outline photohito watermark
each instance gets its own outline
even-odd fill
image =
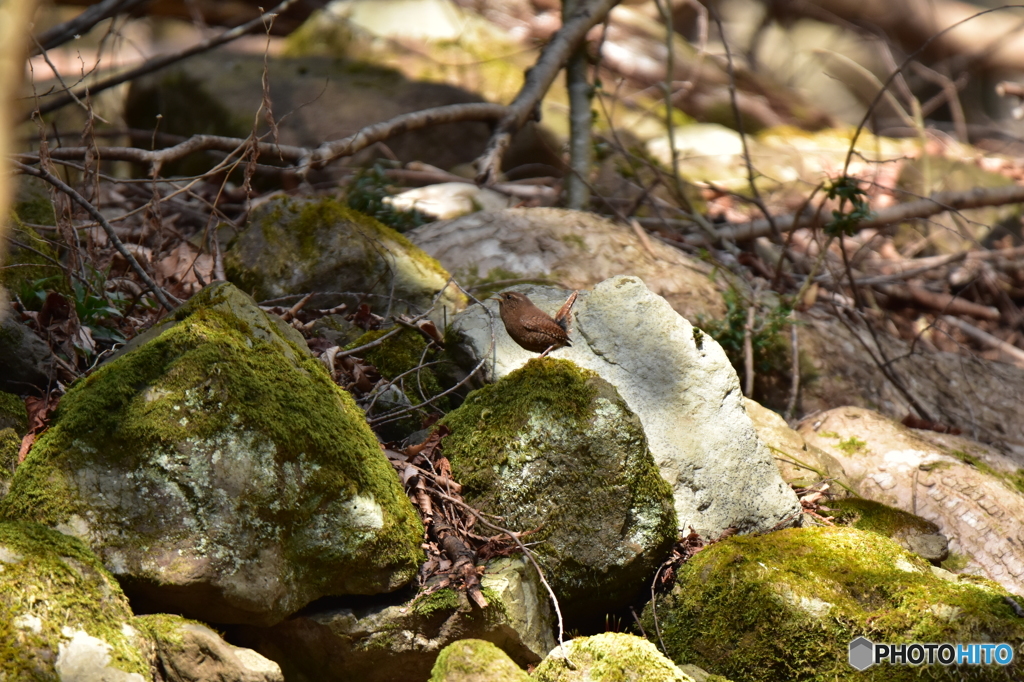
[[[865,670],[873,665],[880,663],[919,665],[938,663],[944,665],[1008,665],[1014,660],[1014,649],[1007,643],[972,643],[968,644],[930,643],[889,644],[875,643],[864,637],[859,637],[850,642],[848,658],[850,665],[859,671]]]

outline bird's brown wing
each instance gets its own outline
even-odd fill
[[[520,319],[520,325],[530,332],[541,334],[549,338],[554,342],[568,342],[568,336],[560,326],[553,328],[549,323],[553,320],[548,319],[525,316]],[[554,331],[558,328],[558,332]]]

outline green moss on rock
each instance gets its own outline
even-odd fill
[[[28,413],[24,402],[19,396],[12,394],[0,391],[0,430],[7,428],[12,428],[17,434],[22,436],[27,432],[28,426]]]
[[[447,286],[449,275],[437,262],[399,233],[376,220],[351,209],[335,198],[325,197],[314,200],[278,199],[253,212],[249,227],[225,254],[225,269],[228,279],[259,299],[264,299],[311,291],[373,293],[365,302],[380,313],[390,308],[394,313],[408,303],[418,310],[428,309],[436,293]],[[465,305],[465,297],[450,286],[440,302],[456,311]],[[393,296],[392,306],[387,300]]]
[[[109,666],[125,673],[137,673],[139,680],[151,678],[148,662],[140,647],[142,640],[129,628],[133,616],[119,585],[82,542],[36,524],[0,522],[0,680],[59,680],[55,667],[60,647],[79,631],[102,641],[109,649]]]
[[[13,428],[0,428],[0,497],[6,494],[15,470],[20,448],[21,439]]]
[[[420,522],[354,400],[331,381],[323,367],[231,285],[221,284],[205,288],[146,341],[74,384],[63,398],[52,425],[17,471],[10,494],[0,502],[1,518],[33,521],[76,529],[107,561],[123,561],[126,554],[148,567],[147,580],[165,582],[179,579],[177,566],[155,566],[142,558],[150,546],[204,541],[220,547],[218,557],[227,575],[258,556],[262,546],[283,547],[284,557],[320,589],[341,585],[374,591],[384,567],[394,572],[392,589],[411,578],[422,559]],[[380,527],[371,532],[345,526],[346,514],[362,514],[356,501],[368,498],[381,509]],[[232,528],[202,525],[231,513]],[[255,546],[235,546],[242,532]],[[225,512],[220,496],[225,496],[232,512]]]
[[[875,532],[885,536],[890,537],[907,532],[936,533],[940,531],[937,525],[918,516],[877,502],[861,498],[846,498],[830,502],[829,506],[838,512],[836,519],[837,523],[863,530]]]
[[[456,641],[444,648],[439,654],[432,671],[430,682],[528,682],[531,678],[521,669],[500,649],[490,642],[474,639]]]
[[[40,237],[38,233],[22,221],[34,222],[28,218],[23,218],[18,211],[23,211],[34,217],[41,212],[35,205],[44,201],[49,211],[47,224],[53,224],[54,218],[49,202],[40,197],[31,201],[18,204],[12,216],[10,242],[4,251],[6,255],[0,262],[0,284],[22,300],[30,309],[39,309],[44,298],[37,295],[37,291],[43,292],[47,289],[69,292],[57,252],[50,243]],[[36,283],[46,280],[46,286]],[[45,219],[45,213],[37,218]]]
[[[599,635],[574,639],[567,644],[564,652],[556,648],[535,670],[531,678],[537,682],[693,682],[693,678],[685,674],[661,653],[654,644],[636,636],[622,633],[607,632]]]
[[[441,420],[453,431],[443,443],[467,502],[484,511],[504,517],[504,526],[522,531],[537,530],[531,537],[564,607],[581,617],[602,613],[630,598],[661,560],[676,536],[676,523],[671,490],[654,465],[641,424],[612,386],[593,373],[565,360],[538,357],[496,383],[471,393],[461,407]],[[586,491],[587,504],[579,504],[580,491]]]
[[[397,385],[404,394],[410,405],[418,405],[443,392],[441,376],[448,381],[452,377],[444,370],[451,365],[442,355],[431,350],[424,353],[427,346],[426,340],[421,334],[410,329],[405,329],[384,340],[381,344],[366,351],[362,356],[366,361],[375,366],[383,378],[398,381]],[[375,330],[366,332],[347,347],[355,348],[374,342],[392,330]],[[430,412],[447,412],[451,407],[451,400],[446,396],[434,401],[424,409]],[[404,422],[407,431],[416,430],[421,422],[414,411]],[[397,407],[394,403],[379,404],[376,414]],[[443,364],[424,367],[415,372],[409,372],[424,363],[440,360]]]
[[[734,537],[706,548],[681,568],[671,594],[657,598],[658,624],[669,655],[678,663],[691,663],[732,679],[752,681],[801,680],[818,682],[852,678],[846,650],[850,641],[862,635],[876,642],[1008,642],[1018,651],[1024,643],[1024,621],[1014,616],[1003,589],[989,581],[945,580],[935,576],[926,562],[880,534],[839,527],[784,530],[761,536]],[[876,666],[856,675],[857,679],[894,681],[923,679],[962,680],[1008,679],[1021,674],[1019,661],[1008,669],[982,666]],[[646,608],[642,622],[647,633],[655,631],[651,606]]]

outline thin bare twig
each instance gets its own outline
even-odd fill
[[[1013,358],[1018,366],[1024,366],[1024,350],[1006,342],[958,318],[946,315],[939,318],[947,323],[960,329],[963,333],[987,346],[998,350]]]
[[[245,23],[179,52],[151,59],[136,67],[125,72],[82,87],[41,105],[37,110],[40,115],[56,110],[88,94],[94,95],[105,90],[143,75],[151,73],[192,56],[205,52],[232,41],[254,30],[263,28],[267,21],[288,9],[288,7],[298,0],[284,0],[273,9]]]
[[[573,17],[566,21],[545,47],[534,66],[527,72],[525,83],[498,123],[489,140],[485,151],[477,160],[478,173],[477,182],[482,185],[490,185],[497,181],[502,158],[511,141],[512,135],[524,126],[531,117],[539,118],[537,107],[570,55],[581,43],[590,29],[603,18],[619,0],[588,0],[582,2]]]
[[[117,251],[126,259],[132,269],[146,285],[160,304],[170,313],[177,307],[171,303],[169,294],[156,284],[121,241],[116,232],[100,211],[75,190],[55,176],[44,170],[15,161],[13,165],[23,173],[42,179],[62,192],[88,212],[99,224],[105,232]]]
[[[926,198],[900,204],[875,212],[868,218],[857,223],[857,229],[861,230],[916,219],[921,219],[945,212],[1024,202],[1024,185],[1010,185],[1001,187],[989,188],[977,187],[969,190],[959,191],[935,192]],[[773,233],[768,220],[763,219],[747,223],[719,226],[718,231],[723,240],[747,241]],[[821,225],[820,211],[811,216],[782,216],[775,219],[778,229],[784,232],[806,227],[816,227]],[[706,235],[696,233],[684,236],[685,241],[693,245],[707,245]],[[667,221],[671,224],[679,221]]]

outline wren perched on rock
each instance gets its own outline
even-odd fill
[[[567,331],[569,311],[577,295],[573,293],[554,319],[534,305],[526,295],[518,292],[502,292],[498,296],[501,319],[509,336],[521,347],[532,352],[542,352],[542,357],[552,350],[571,345]]]

